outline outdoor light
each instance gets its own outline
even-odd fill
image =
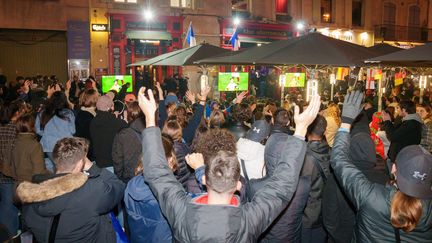
[[[360,34],[361,41],[362,40],[364,41],[368,39],[368,33],[366,32],[364,32]]]
[[[340,39],[339,38],[341,34],[342,33],[338,30],[334,30],[332,33],[332,34],[336,39]]]
[[[319,31],[324,35],[328,36],[330,33],[328,28],[324,28]]]
[[[261,43],[257,43],[257,46],[261,46],[262,44]]]
[[[151,20],[153,17],[153,13],[150,9],[146,9],[143,11],[143,15],[146,20]]]
[[[346,38],[351,38],[353,35],[352,31],[346,31],[345,30],[344,35]]]
[[[421,75],[419,81],[420,90],[421,89],[426,89],[428,76],[424,75]]]
[[[303,22],[298,22],[296,25],[297,30],[301,31],[304,30],[305,26]]]
[[[242,20],[238,17],[235,17],[233,20],[234,25],[236,26],[240,25],[241,21]]]

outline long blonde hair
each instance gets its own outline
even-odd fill
[[[340,112],[339,106],[336,104],[329,104],[328,108],[323,112],[323,114],[325,117],[329,117],[333,118],[336,122],[339,127],[341,123]]]
[[[420,199],[413,197],[407,195],[400,191],[397,191],[392,200],[391,205],[391,223],[393,227],[402,229],[406,232],[410,232],[416,227],[420,220],[422,213],[422,204]]]

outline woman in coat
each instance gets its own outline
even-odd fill
[[[400,151],[392,170],[396,179],[394,183],[386,186],[370,182],[360,170],[351,163],[349,153],[351,124],[360,112],[363,94],[357,91],[347,95],[344,103],[342,115],[342,124],[336,136],[331,159],[331,165],[337,178],[348,197],[354,205],[357,211],[356,221],[352,242],[432,242],[432,155],[417,145],[408,146]]]
[[[90,124],[92,120],[96,115],[96,105],[99,95],[99,93],[94,89],[88,89],[81,93],[79,98],[79,102],[80,108],[76,115],[75,124],[76,128],[76,132],[75,136],[84,138],[90,141],[89,151],[88,155],[90,160],[95,160],[92,157],[93,151],[91,142],[90,131]]]
[[[171,229],[167,221],[161,212],[158,202],[154,196],[148,185],[144,182],[144,178],[142,172],[143,167],[140,161],[137,168],[137,175],[128,182],[124,196],[124,201],[125,203],[130,232],[130,239],[132,243],[137,242],[145,242],[172,243],[172,234]],[[177,169],[177,161],[174,152],[174,142],[167,136],[162,136],[162,142],[169,167],[174,171]]]
[[[51,161],[53,161],[52,154],[54,146],[60,139],[67,137],[72,137],[75,133],[75,118],[74,114],[70,108],[67,99],[66,95],[61,91],[55,91],[52,95],[48,100],[44,110],[39,113],[36,118],[35,129],[37,134],[41,136],[40,144],[42,144],[43,150],[47,154]]]

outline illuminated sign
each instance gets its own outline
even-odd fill
[[[92,24],[92,31],[99,32],[104,32],[108,31],[108,24]]]

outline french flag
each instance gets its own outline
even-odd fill
[[[237,28],[236,28],[233,35],[232,36],[230,40],[230,42],[234,51],[238,51],[240,48],[240,42],[238,34]]]
[[[186,38],[187,42],[189,45],[191,47],[196,45],[196,40],[192,26],[192,21],[189,26],[189,27]]]

